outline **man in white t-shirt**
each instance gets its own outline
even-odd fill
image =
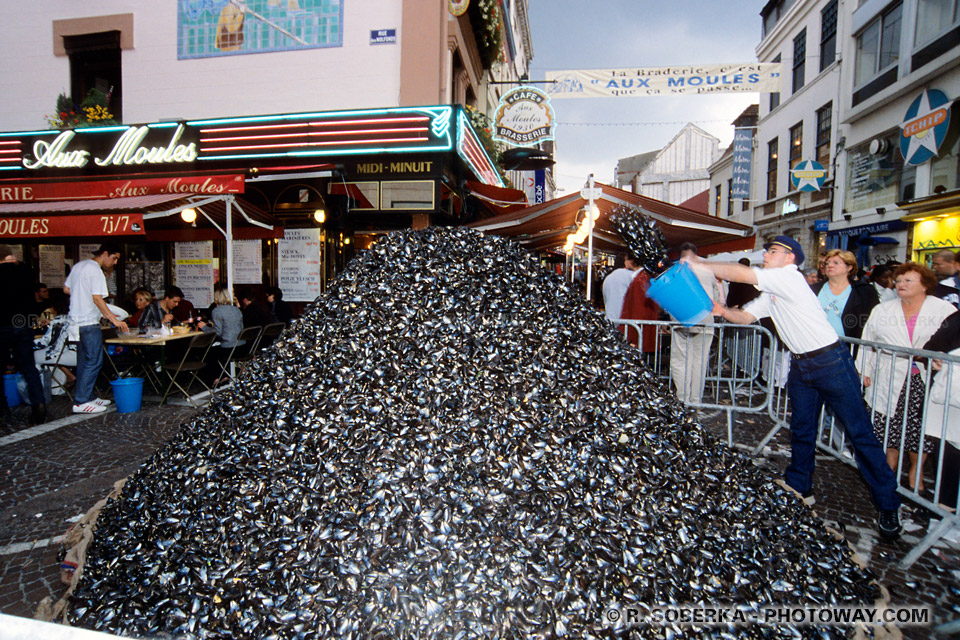
[[[100,326],[101,317],[105,318],[122,332],[127,332],[129,327],[108,308],[104,298],[109,295],[103,269],[113,267],[120,258],[121,251],[118,245],[103,244],[93,254],[93,258],[79,261],[71,270],[62,288],[70,297],[69,322],[79,328],[79,342],[77,352],[77,375],[73,413],[104,413],[111,401],[94,396],[96,379],[102,366],[103,356],[103,342]]]
[[[781,339],[793,355],[787,386],[791,404],[791,433],[792,459],[784,474],[786,483],[805,497],[812,495],[812,478],[815,462],[818,415],[824,403],[831,408],[846,431],[855,454],[857,464],[866,481],[879,512],[879,532],[883,538],[893,539],[899,536],[900,526],[896,476],[887,464],[884,450],[874,435],[870,419],[862,399],[860,379],[847,346],[840,343],[815,295],[798,269],[804,258],[800,244],[789,236],[777,236],[774,241],[764,245],[763,269],[731,264],[699,262],[699,266],[707,268],[723,280],[753,284],[762,294],[739,311],[715,304],[714,313],[733,323],[748,324],[765,317],[771,317]]]
[[[624,266],[613,271],[603,280],[602,289],[606,317],[613,322],[620,320],[625,295],[632,281],[638,272],[639,265],[633,255],[627,255],[624,261]]]

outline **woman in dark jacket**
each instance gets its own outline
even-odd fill
[[[879,298],[874,287],[866,282],[853,279],[857,272],[857,260],[852,252],[835,249],[826,253],[824,270],[827,277],[825,282],[814,284],[812,287],[825,311],[829,322],[840,337],[860,338],[871,311],[879,302]]]

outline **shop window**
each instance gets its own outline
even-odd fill
[[[860,87],[854,97],[854,105],[893,83],[897,79],[896,66],[899,59],[900,37],[902,22],[902,3],[897,3],[874,20],[857,35],[856,55],[854,77],[854,87]]]
[[[766,196],[768,200],[776,198],[777,192],[777,174],[778,152],[778,138],[775,138],[768,143],[768,154],[767,183]]]
[[[834,62],[836,58],[837,26],[838,8],[838,0],[832,0],[821,12],[821,30],[820,53],[820,63],[819,68],[821,72]]]
[[[930,42],[943,33],[949,30],[960,22],[960,0],[918,0],[915,44],[921,46]]]
[[[771,92],[769,95],[769,110],[772,111],[778,107],[780,103],[780,92]],[[774,63],[780,63],[782,58],[779,54],[771,61]]]
[[[802,160],[803,150],[802,140],[803,134],[803,124],[802,121],[790,128],[789,166],[791,169]]]
[[[804,86],[805,82],[806,35],[806,29],[804,29],[793,39],[793,62],[792,85],[792,92],[795,93]]]
[[[908,167],[905,169],[898,145],[891,142],[899,139],[899,128],[886,132],[874,141],[873,149],[876,153],[871,153],[871,143],[867,142],[852,148],[848,154],[846,189],[844,208],[851,212],[879,207],[887,207],[894,202],[901,201],[912,189],[911,184],[914,180],[915,168]]]
[[[122,121],[121,31],[107,31],[105,32],[64,36],[63,41],[65,51],[70,60],[71,97],[76,104],[80,104],[90,90],[95,89],[106,95],[108,108],[115,120]]]
[[[433,210],[435,206],[435,198],[436,182],[429,180],[423,181],[385,181],[381,183],[381,210],[397,209],[416,210]]]
[[[960,128],[952,127],[952,131],[948,135],[941,146],[939,154],[932,159],[930,193],[931,195],[954,190],[960,188],[960,163],[958,159],[960,155]]]
[[[731,179],[727,181],[727,207],[726,209],[728,217],[733,215],[734,211],[734,203],[732,195],[733,193],[733,180]],[[718,214],[719,217],[719,211]]]
[[[831,141],[832,113],[832,103],[829,103],[816,112],[817,120],[816,147],[816,161],[825,167],[829,167],[831,151],[830,149]]]

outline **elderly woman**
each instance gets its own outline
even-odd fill
[[[831,325],[840,337],[860,338],[866,321],[874,307],[880,303],[876,290],[868,283],[854,279],[858,269],[856,258],[852,252],[834,249],[825,254],[824,271],[827,281],[811,285]]]
[[[924,363],[903,355],[878,354],[877,350],[865,347],[860,352],[859,365],[866,391],[866,401],[874,409],[874,432],[886,449],[888,464],[896,471],[899,462],[901,439],[909,453],[909,487],[923,491],[922,473],[918,479],[918,468],[922,470],[924,460],[920,453],[920,437],[926,388]],[[933,271],[916,263],[908,262],[899,266],[893,274],[898,299],[877,305],[870,314],[862,333],[864,340],[917,349],[922,348],[949,315],[955,312],[953,305],[930,295],[938,283]],[[923,454],[929,453],[933,447],[932,439],[926,438],[923,444]]]

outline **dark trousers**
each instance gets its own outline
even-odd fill
[[[33,351],[33,331],[28,327],[0,327],[0,348],[4,353],[9,349],[12,353],[13,361],[19,373],[23,375],[26,382],[31,405],[36,407],[44,402],[43,386],[35,362]],[[4,396],[2,402],[6,405],[6,397]]]
[[[792,461],[785,471],[785,481],[798,492],[805,493],[811,489],[814,468],[819,414],[824,403],[830,408],[845,430],[859,469],[867,483],[875,505],[881,510],[896,510],[900,505],[896,477],[887,463],[885,452],[873,432],[873,428],[861,394],[860,378],[847,347],[838,343],[835,347],[808,359],[792,358],[787,386],[791,405],[791,431]]]

